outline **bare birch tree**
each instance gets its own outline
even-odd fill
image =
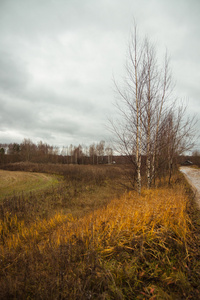
[[[144,55],[145,55],[144,61],[145,79],[145,86],[143,98],[142,100],[144,104],[143,121],[144,129],[146,137],[145,141],[146,157],[146,165],[147,183],[147,187],[150,188],[153,178],[155,178],[155,168],[157,147],[157,143],[158,135],[162,117],[165,115],[170,108],[170,103],[167,101],[173,89],[169,67],[169,60],[167,54],[165,56],[163,67],[159,67],[157,61],[157,57],[155,48],[146,38]]]
[[[168,173],[168,182],[170,185],[171,180],[174,162],[175,158],[187,152],[193,148],[195,144],[195,140],[196,134],[195,127],[196,121],[195,117],[190,118],[185,116],[187,107],[182,104],[168,111],[168,113],[165,118],[162,122],[160,135],[160,139],[162,147],[160,152],[165,152],[165,159],[167,162],[166,166]],[[164,155],[161,156],[164,157]]]
[[[125,154],[134,165],[136,170],[137,186],[138,193],[141,193],[141,156],[146,155],[146,167],[147,185],[149,189],[152,181],[155,176],[155,169],[158,135],[162,117],[166,112],[166,103],[170,93],[171,87],[171,78],[169,70],[169,61],[166,54],[163,66],[158,65],[156,49],[147,38],[140,41],[136,24],[134,28],[129,45],[127,58],[125,84],[124,89],[122,89],[116,84],[116,89],[120,98],[117,102],[117,108],[120,113],[122,118],[116,122],[111,121],[112,129],[117,139],[117,145],[120,153]]]
[[[94,142],[93,144],[89,146],[89,155],[92,159],[92,163],[94,166],[95,162],[96,148]]]
[[[143,129],[142,126],[142,109],[143,111],[142,102],[143,92],[145,80],[144,60],[144,42],[139,40],[139,38],[136,25],[135,24],[133,33],[131,36],[131,40],[129,45],[126,66],[126,70],[125,87],[123,90],[115,83],[116,89],[120,97],[120,101],[117,102],[116,105],[120,113],[122,118],[116,122],[111,121],[111,129],[114,133],[117,139],[117,143],[119,152],[127,156],[130,161],[134,165],[136,172],[137,189],[139,194],[141,193],[141,166],[142,144]],[[134,177],[132,181],[134,184]]]
[[[169,174],[169,184],[171,179],[173,161],[175,156],[191,149],[194,144],[192,139],[195,135],[195,119],[185,119],[186,108],[182,105],[179,106],[177,100],[172,98],[173,84],[170,71],[168,55],[166,53],[162,64],[157,60],[158,55],[154,46],[147,38],[141,40],[139,37],[136,24],[134,28],[129,45],[126,66],[126,75],[124,79],[124,88],[120,88],[118,84],[115,83],[116,88],[119,98],[116,102],[116,106],[120,114],[120,118],[114,121],[110,121],[112,131],[115,137],[115,150],[117,149],[119,153],[125,155],[134,166],[136,173],[137,190],[140,195],[142,183],[141,178],[141,159],[142,155],[146,157],[146,175],[147,187],[150,188],[152,183],[156,178],[156,165],[161,157],[163,158],[162,153],[166,153],[164,158],[167,162]],[[135,178],[131,178],[134,184]]]

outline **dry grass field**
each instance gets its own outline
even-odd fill
[[[12,196],[14,194],[19,194],[23,192],[29,192],[34,191],[41,190],[55,184],[57,181],[56,177],[51,175],[40,173],[24,172],[18,171],[12,172],[14,171],[0,170],[0,200],[8,196]]]
[[[152,299],[200,299],[199,276],[200,269],[198,243],[198,238],[191,208],[191,192],[182,175],[178,174],[173,178],[171,187],[167,187],[163,182],[159,180],[159,186],[151,190],[143,190],[140,197],[135,191],[127,191],[121,186],[123,175],[123,170],[115,166],[69,166],[58,170],[55,176],[40,174],[42,178],[37,178],[37,173],[23,173],[21,178],[28,176],[30,181],[39,180],[38,188],[34,193],[29,187],[35,184],[30,182],[22,195],[3,198],[0,209],[0,299]],[[59,180],[54,178],[60,174]],[[48,184],[52,180],[54,184]],[[47,187],[41,190],[41,186]]]

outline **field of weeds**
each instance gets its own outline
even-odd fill
[[[125,191],[120,184],[123,177],[122,169],[115,166],[68,166],[68,168],[61,168],[53,171],[60,175],[60,182],[56,185],[39,192],[10,197],[3,200],[0,209],[0,299],[157,299],[200,299],[200,294],[198,288],[200,270],[198,240],[191,210],[191,193],[181,174],[175,176],[170,188],[160,183],[160,187],[150,190],[143,190],[140,197],[135,191]]]

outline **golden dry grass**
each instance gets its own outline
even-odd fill
[[[166,189],[161,189],[144,191],[140,197],[135,193],[129,193],[118,199],[112,200],[106,207],[98,209],[82,218],[78,219],[59,214],[54,217],[47,222],[40,221],[30,228],[28,232],[33,237],[37,238],[38,232],[42,233],[50,230],[58,223],[62,223],[54,232],[51,238],[51,243],[53,242],[56,247],[63,243],[71,243],[77,239],[82,240],[88,249],[92,243],[95,249],[106,255],[111,255],[115,252],[115,247],[130,247],[135,237],[142,235],[146,235],[152,238],[168,232],[173,232],[175,241],[181,244],[185,242],[189,233],[189,227],[190,221],[186,211],[186,206],[187,202],[182,188],[175,192],[173,189]],[[27,228],[21,229],[21,235],[24,236]],[[42,248],[49,241],[42,244]],[[15,247],[12,243],[10,247]]]
[[[57,181],[56,177],[54,176],[41,173],[23,172],[17,171],[13,172],[13,171],[0,170],[0,200],[6,197],[10,196],[14,193],[19,194],[17,193],[35,191],[43,189],[48,187],[56,183]]]
[[[52,217],[43,219],[39,218],[29,224],[20,219],[15,215],[6,214],[0,224],[1,240],[0,248],[1,266],[1,278],[0,289],[5,297],[37,299],[184,299],[195,299],[199,292],[194,293],[193,288],[188,280],[191,272],[190,266],[191,260],[190,246],[192,241],[192,224],[187,211],[188,201],[184,185],[181,181],[170,188],[163,187],[150,190],[143,190],[141,196],[134,192],[126,193],[122,196],[106,202],[104,206],[90,210],[85,215],[73,216],[64,210],[57,211]],[[91,189],[90,185],[84,193],[84,202],[86,206],[86,191],[90,203]],[[77,203],[82,198],[79,194]],[[95,191],[100,194],[101,188]],[[76,182],[76,191],[78,187]]]

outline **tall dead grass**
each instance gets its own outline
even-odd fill
[[[191,237],[190,231],[191,222],[187,212],[187,199],[183,185],[179,184],[172,188],[162,188],[150,190],[143,190],[141,197],[134,192],[127,193],[120,198],[113,200],[105,206],[97,209],[80,218],[76,218],[61,212],[46,220],[37,220],[31,226],[27,226],[15,216],[6,215],[4,220],[0,224],[1,239],[0,252],[1,261],[0,282],[1,297],[20,299],[151,299],[183,299],[184,295],[189,296],[191,287],[187,279],[188,262],[190,258],[188,247]]]

